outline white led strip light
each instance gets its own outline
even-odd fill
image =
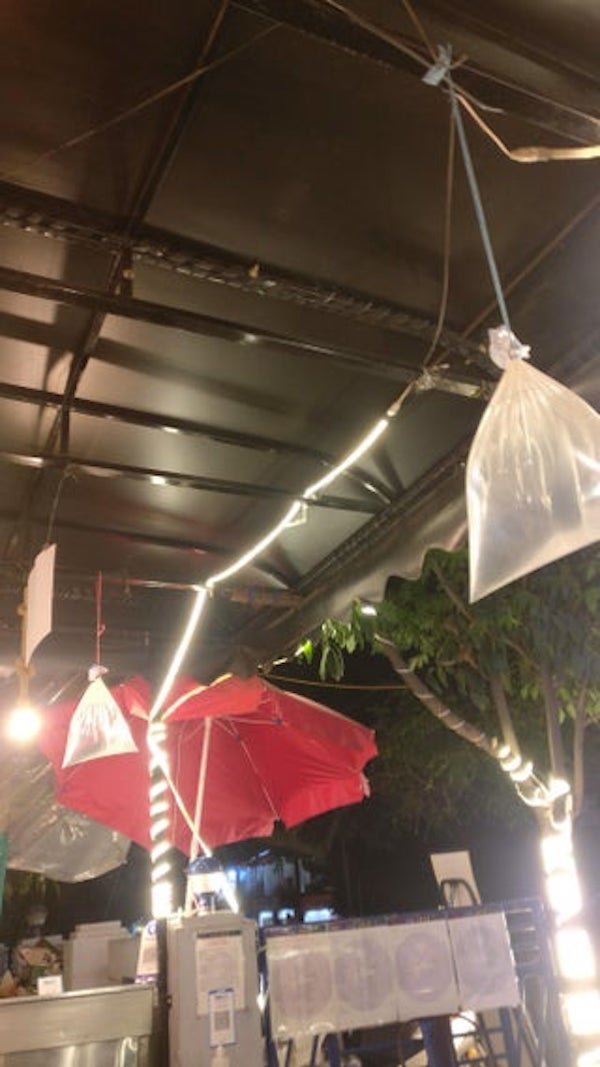
[[[170,804],[166,795],[168,788],[168,756],[166,748],[166,726],[160,717],[161,709],[191,642],[208,594],[205,587],[197,587],[195,598],[185,630],[150,711],[147,740],[150,753],[149,763],[151,778],[149,801],[151,853],[151,885],[152,913],[155,918],[164,918],[173,912],[173,889],[170,877],[171,865],[166,856],[170,848],[169,834],[170,826]]]
[[[204,586],[199,586],[184,632],[152,706],[149,717],[148,742],[151,755],[150,765],[153,776],[150,789],[150,836],[152,843],[151,859],[152,907],[154,918],[162,918],[172,912],[172,886],[169,878],[170,864],[163,858],[166,853],[163,843],[168,841],[169,820],[165,815],[163,806],[155,802],[162,791],[161,783],[166,781],[188,823],[189,816],[171,781],[165,742],[165,726],[161,719],[163,705],[192,640],[207,600],[207,594],[218,584],[230,578],[252,562],[263,552],[288,528],[292,525],[304,508],[317,498],[321,492],[361,458],[380,438],[389,426],[390,418],[381,418],[342,460],[317,481],[309,485],[271,530],[227,567],[208,578]],[[206,855],[211,853],[204,842],[198,841]],[[394,408],[394,416],[400,408],[399,402]],[[192,825],[193,836],[198,839],[196,831]],[[405,390],[402,396],[403,400],[410,390]]]

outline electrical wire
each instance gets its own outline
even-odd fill
[[[50,510],[48,523],[45,540],[45,545],[49,545],[53,534],[58,506],[65,483],[70,477],[76,480],[76,472],[68,466],[63,470],[54,494]]]
[[[504,154],[508,158],[517,163],[531,163],[555,161],[574,161],[600,159],[600,144],[571,147],[531,146],[509,149],[501,139],[481,118],[475,110],[474,104],[482,110],[504,114],[504,109],[487,105],[467,90],[461,89],[458,95],[462,106],[466,108],[482,130]],[[394,34],[390,33],[367,18],[352,11],[336,0],[321,0],[322,4],[335,10],[344,15],[348,20],[422,65],[429,66],[426,56],[407,45]],[[402,0],[403,6],[418,34],[431,60],[435,63],[439,56],[410,0]],[[450,70],[462,66],[468,57],[464,53],[452,63]]]
[[[378,691],[395,691],[408,689],[407,685],[391,684],[373,685],[330,682],[323,682],[314,680],[300,679],[289,676],[267,673],[262,676],[276,682],[277,681],[302,686],[321,688],[328,688],[340,690],[359,691],[371,692]]]
[[[172,82],[127,108],[117,113],[110,118],[76,135],[45,151],[11,171],[0,172],[0,179],[9,181],[20,176],[23,172],[31,169],[63,152],[78,146],[103,133],[130,118],[182,88],[225,64],[278,28],[280,23],[273,23],[259,31],[250,38],[214,60],[201,64],[186,75]]]
[[[460,104],[482,131],[503,154],[507,158],[514,162],[525,164],[540,162],[575,160],[590,160],[600,158],[600,144],[572,147],[529,146],[513,149],[509,148],[496,132],[489,126],[479,114],[474,106],[461,90],[455,94]]]
[[[402,0],[403,6],[409,17],[416,29],[431,57],[434,63],[437,59],[437,52],[422,23],[415,10],[409,0]]]
[[[445,211],[444,218],[443,253],[442,288],[440,303],[436,325],[431,343],[422,363],[423,368],[427,368],[434,357],[444,325],[447,311],[450,279],[453,197],[456,130],[453,111],[451,107],[450,112],[450,121],[446,177]]]

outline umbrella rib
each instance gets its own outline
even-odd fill
[[[248,761],[256,777],[260,787],[268,803],[275,818],[280,820],[281,817],[264,783],[260,777],[254,762],[249,751],[245,741],[240,738],[240,743]]]
[[[244,744],[243,740],[233,725],[237,721],[249,727],[256,725],[261,725],[275,727],[286,727],[290,725],[283,719],[277,720],[271,719],[260,720],[253,717],[250,719],[246,716],[227,716],[227,719],[216,719],[215,723],[221,727],[224,731]],[[309,705],[330,713],[334,716],[340,718],[346,718],[337,712],[324,706],[316,705],[312,701],[300,697]],[[356,768],[353,762],[348,762],[342,756],[339,766],[351,773],[356,773]],[[321,740],[311,735],[311,740],[314,746],[323,751],[323,758],[327,759],[327,753]],[[252,763],[253,768],[256,773],[256,769]]]
[[[259,725],[276,726],[286,725],[284,720],[275,720],[272,718],[263,719],[258,719],[253,716],[250,720],[248,716],[239,715],[241,716],[228,716],[227,721],[232,723],[236,722],[243,723],[249,726]]]
[[[198,838],[201,832],[201,824],[203,812],[209,750],[211,733],[213,722],[212,717],[206,717],[205,722],[201,760],[199,774],[194,819],[194,825],[196,829]],[[191,857],[194,860],[198,854],[197,841],[195,836],[192,842]]]
[[[216,719],[214,722],[232,736],[236,737],[240,744],[248,762],[255,776],[261,790],[271,809],[271,811],[275,819],[281,820],[281,817],[266,787],[259,774],[247,745],[228,717]]]

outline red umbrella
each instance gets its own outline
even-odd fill
[[[251,837],[270,835],[277,819],[289,827],[328,810],[360,801],[369,790],[362,769],[377,753],[373,732],[336,712],[303,697],[281,691],[256,676],[247,680],[229,677],[205,688],[191,679],[179,679],[166,703],[167,741],[171,778],[202,839],[211,847]],[[76,704],[53,706],[47,713],[40,746],[55,768],[57,800],[125,834],[148,848],[148,756],[146,742],[147,715],[150,702],[148,686],[143,680],[135,679],[111,690],[128,723],[139,752],[104,757],[63,769],[62,762],[69,722]],[[191,833],[176,804],[172,803],[170,840],[185,852],[190,852]]]

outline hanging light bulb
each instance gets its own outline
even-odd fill
[[[42,725],[42,718],[36,709],[28,705],[21,705],[14,708],[9,714],[5,731],[9,740],[18,744],[26,744],[34,740],[39,733]]]

